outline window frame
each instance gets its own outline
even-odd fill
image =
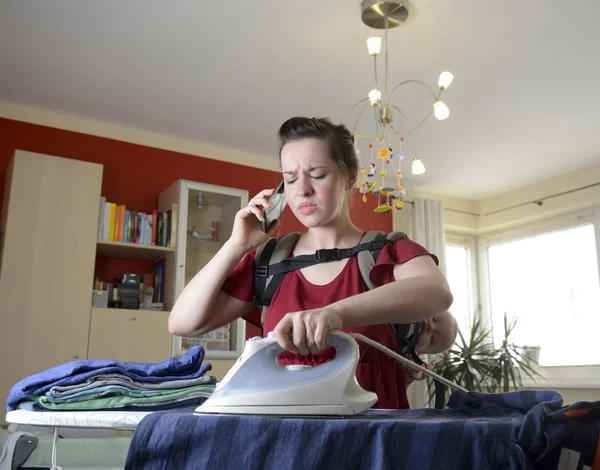
[[[469,267],[468,266],[469,282],[469,299],[471,299],[467,321],[470,326],[472,324],[473,318],[477,316],[480,310],[479,289],[479,278],[477,269],[478,261],[477,240],[475,236],[453,232],[445,232],[445,245],[456,246],[466,248],[467,252]],[[449,308],[450,312],[452,312],[452,307]]]
[[[479,280],[479,291],[481,303],[480,311],[488,328],[492,325],[489,269],[488,262],[488,248],[495,245],[519,240],[530,237],[568,229],[590,224],[594,225],[596,248],[596,257],[600,273],[600,207],[594,207],[570,213],[566,215],[553,217],[497,231],[479,236],[477,241],[478,247],[478,267],[477,276]],[[523,382],[523,387],[534,388],[547,387],[592,389],[600,387],[600,364],[598,365],[558,366],[539,366],[538,371],[542,377],[534,381],[525,376]]]

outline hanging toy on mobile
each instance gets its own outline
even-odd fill
[[[367,167],[363,163],[356,138],[354,140],[354,144],[355,152],[360,164],[361,181],[359,183],[359,191],[362,196],[362,200],[365,204],[368,200],[367,195],[370,193],[378,198],[374,212],[378,213],[387,214],[391,213],[394,207],[398,210],[403,209],[403,201],[406,195],[406,189],[402,187],[401,182],[402,177],[401,168],[401,164],[404,157],[401,151],[395,154],[390,142],[392,140],[388,137],[387,142],[382,138],[378,138],[369,144],[370,154],[370,162]],[[396,176],[396,186],[386,184],[386,176],[388,176],[388,166],[390,166]],[[377,176],[382,177],[380,182],[376,181]],[[405,138],[400,138],[400,147]]]
[[[354,139],[354,143],[355,153],[360,163],[362,180],[359,183],[360,188],[359,191],[362,195],[362,200],[365,204],[367,201],[367,193],[373,191],[376,187],[377,183],[374,179],[376,172],[376,168],[375,164],[373,160],[373,144],[368,145],[371,150],[371,161],[367,169],[364,166],[361,157],[361,153],[357,143],[356,139]]]
[[[401,170],[401,165],[404,158],[403,153],[399,152],[395,155],[391,152],[387,163],[391,164],[393,169],[396,174],[396,187],[387,187],[385,188],[388,194],[388,201],[391,206],[393,202],[394,207],[398,210],[402,210],[404,197],[406,196],[406,189],[402,187],[401,180],[403,176]],[[404,138],[400,138],[400,142],[404,142]],[[398,163],[396,168],[395,161]]]

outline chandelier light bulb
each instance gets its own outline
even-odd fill
[[[368,51],[371,56],[374,56],[380,53],[381,49],[381,38],[379,37],[372,37],[367,39],[367,43]]]
[[[450,113],[449,109],[446,104],[442,101],[438,101],[434,103],[433,108],[435,117],[439,120],[443,120],[447,118],[448,117]]]
[[[419,158],[415,157],[413,160],[412,165],[412,174],[415,175],[420,175],[426,172],[425,167],[423,163]]]
[[[370,91],[368,95],[370,104],[374,106],[380,103],[381,99],[381,93],[378,89],[374,89]]]
[[[443,90],[447,89],[449,87],[453,80],[453,74],[447,71],[443,71],[440,75],[438,83],[439,88]]]

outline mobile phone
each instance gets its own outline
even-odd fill
[[[271,196],[268,201],[271,206],[263,209],[262,213],[264,221],[262,223],[262,230],[266,233],[270,230],[273,224],[280,216],[287,204],[284,192],[284,180],[282,180]]]

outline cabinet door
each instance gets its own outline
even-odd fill
[[[168,318],[169,312],[157,311],[92,308],[88,357],[92,359],[112,359],[121,361],[155,363],[163,361],[171,356],[171,347],[172,337],[168,331]]]
[[[159,209],[164,210],[171,207],[172,202],[178,203],[178,220],[177,261],[171,265],[167,259],[167,275],[176,281],[170,293],[165,293],[166,300],[170,294],[175,299],[198,271],[202,269],[216,254],[231,235],[236,213],[248,204],[248,191],[185,180],[181,180],[163,192],[159,198]],[[194,345],[202,346],[206,351],[206,357],[212,361],[216,359],[234,360],[238,358],[243,350],[246,338],[245,320],[240,319],[197,338],[187,338],[175,337],[173,343],[175,354]]]
[[[0,352],[3,358],[0,379],[0,397],[3,403],[11,387],[22,378],[62,363],[86,356],[90,317],[91,287],[93,282],[98,218],[103,166],[97,164],[27,152],[16,151],[7,176],[7,188],[2,210],[3,245],[2,262],[0,270]]]

